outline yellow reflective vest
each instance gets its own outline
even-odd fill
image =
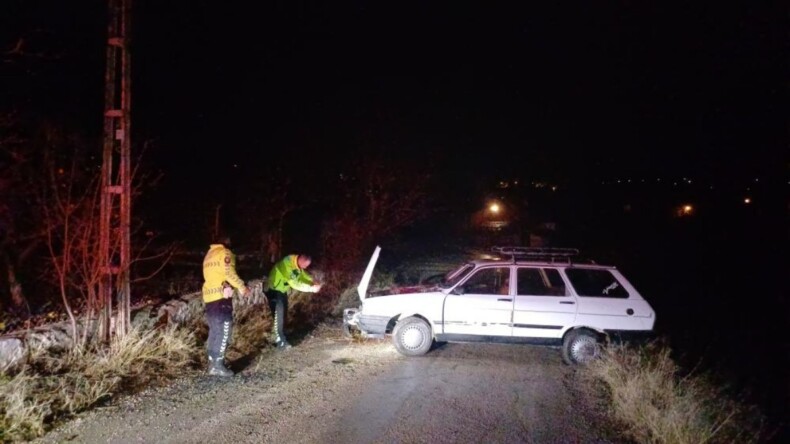
[[[222,244],[211,244],[210,248],[203,261],[203,271],[204,283],[202,289],[203,301],[206,303],[217,301],[223,298],[223,289],[225,282],[240,292],[245,288],[245,283],[237,274],[235,269],[236,265],[236,259],[234,254]]]

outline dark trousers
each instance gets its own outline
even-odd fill
[[[205,304],[206,319],[209,327],[209,333],[207,343],[207,350],[209,358],[213,361],[217,359],[224,358],[225,351],[230,342],[232,332],[233,312],[232,299],[223,299]]]
[[[270,288],[266,293],[269,305],[273,318],[273,329],[274,341],[277,342],[286,341],[284,330],[285,320],[288,309],[288,294]]]

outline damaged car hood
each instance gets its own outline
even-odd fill
[[[373,254],[359,284],[357,288],[360,299],[363,302],[366,298],[368,289],[373,270],[378,259],[381,249],[379,245],[375,249]]]
[[[440,285],[435,284],[419,284],[413,285],[395,286],[387,288],[380,288],[369,291],[369,286],[372,275],[374,269],[380,254],[381,249],[378,245],[374,251],[362,277],[357,289],[359,295],[360,301],[364,301],[370,296],[382,297],[390,295],[418,294],[436,292],[441,291]]]

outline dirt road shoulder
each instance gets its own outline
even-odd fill
[[[337,325],[323,325],[289,351],[265,353],[258,360],[233,378],[219,379],[196,373],[186,375],[165,388],[151,389],[119,401],[116,405],[88,412],[53,431],[36,442],[186,443],[209,442],[227,443],[320,442],[440,442],[550,442],[613,442],[605,437],[592,397],[582,397],[574,369],[563,365],[554,349],[519,346],[448,344],[421,358],[408,358],[398,355],[388,340],[356,342],[343,338]]]

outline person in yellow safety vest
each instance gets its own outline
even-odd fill
[[[271,312],[274,319],[273,326],[273,334],[275,346],[279,349],[287,349],[291,347],[284,334],[284,326],[288,308],[288,291],[292,289],[302,292],[317,293],[321,288],[321,284],[314,283],[313,278],[305,271],[310,265],[312,260],[309,255],[301,254],[294,254],[286,256],[274,265],[268,276],[266,294]]]
[[[230,237],[226,235],[221,235],[216,242],[211,244],[209,250],[204,258],[202,267],[204,280],[202,293],[209,333],[206,346],[209,362],[208,374],[219,376],[232,376],[233,372],[224,366],[224,356],[232,334],[233,309],[232,298],[234,290],[247,297],[250,291],[243,280],[236,273],[236,257],[230,249]]]

